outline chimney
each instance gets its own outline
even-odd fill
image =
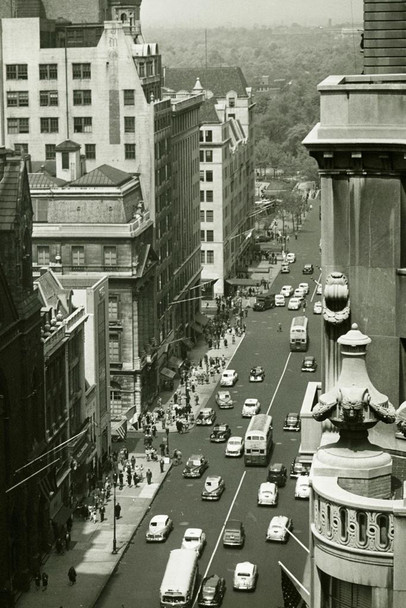
[[[364,74],[393,74],[406,73],[406,21],[404,17],[405,11],[404,2],[396,2],[385,0],[364,0],[364,38],[363,42],[364,62]]]

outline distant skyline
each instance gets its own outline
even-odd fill
[[[363,0],[143,0],[141,8],[141,19],[144,29],[159,27],[187,27],[191,28],[230,27],[243,27],[283,25],[290,25],[294,22],[306,26],[316,25],[327,26],[329,18],[333,23],[349,23],[360,24],[363,19]]]

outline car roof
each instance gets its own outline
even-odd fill
[[[219,396],[226,396],[226,395],[230,396],[230,392],[227,390],[219,390],[218,393]]]
[[[278,471],[282,469],[284,465],[281,463],[273,463],[275,464],[271,464],[269,470],[272,471]]]
[[[211,574],[204,579],[202,585],[208,587],[213,587],[217,586],[218,582],[220,579],[220,577],[216,574]]]
[[[275,490],[276,490],[276,484],[272,482],[262,482],[260,485],[260,490],[266,491]]]
[[[231,436],[228,441],[230,442],[230,441],[234,440],[238,440],[242,442],[243,441],[243,437],[239,436]]]
[[[247,570],[252,572],[253,571],[255,566],[253,563],[247,561],[245,562],[241,562],[236,564],[235,570],[238,572],[240,571]]]
[[[258,399],[254,398],[247,398],[244,403],[247,404],[254,404],[258,402]]]
[[[279,515],[273,517],[270,522],[270,526],[284,526],[288,523],[289,519],[287,516]]]
[[[233,519],[229,519],[231,520],[228,520],[225,526],[225,528],[234,528],[238,529],[242,526],[242,522],[239,520]]]
[[[314,356],[310,356],[308,355],[304,357],[305,362],[306,361],[311,361],[309,360],[313,361],[315,358]]]
[[[289,412],[287,415],[287,417],[297,417],[300,415],[296,412]]]
[[[165,523],[168,517],[169,516],[164,514],[161,514],[153,516],[150,523]]]
[[[185,536],[189,536],[198,538],[199,537],[200,537],[203,531],[201,528],[189,528],[185,530],[184,535]]]

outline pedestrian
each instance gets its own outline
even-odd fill
[[[132,476],[131,472],[127,472],[127,483],[130,488],[131,486],[131,482]]]
[[[199,404],[199,396],[196,392],[194,396],[195,404],[197,407]]]
[[[147,469],[146,474],[147,481],[148,485],[150,485],[152,480],[152,473],[150,469]]]
[[[39,571],[38,571],[35,576],[34,579],[35,581],[36,591],[39,591],[41,584],[41,575]]]
[[[298,233],[296,232],[295,232],[295,239],[296,241],[298,237]]]
[[[151,428],[151,433],[152,431],[153,438],[156,438],[157,433],[157,429],[155,424],[153,424]]]
[[[161,456],[164,456],[165,454],[165,442],[163,441],[159,444],[160,452]]]
[[[47,590],[48,585],[48,581],[49,577],[48,577],[47,573],[43,572],[42,577],[42,590],[43,592]]]
[[[134,470],[136,462],[136,459],[134,455],[132,455],[131,460],[131,466],[133,470]]]
[[[120,518],[121,510],[121,506],[119,502],[117,502],[114,508],[114,510],[115,518],[118,519]]]
[[[68,550],[70,549],[71,537],[70,533],[68,530],[65,535],[65,544],[66,550]]]
[[[119,482],[120,488],[121,490],[123,486],[123,482],[124,476],[122,471],[120,471],[118,476],[119,478]]]
[[[278,326],[278,332],[282,332],[282,325],[279,321]]]
[[[60,537],[58,537],[56,541],[56,552],[59,554],[63,554],[63,547],[62,542]]]
[[[163,473],[164,471],[164,460],[162,457],[160,460],[160,472]]]
[[[224,343],[224,347],[227,348],[228,346],[228,342],[226,338],[224,338],[223,343]]]
[[[100,517],[100,521],[103,522],[105,517],[105,507],[102,503],[99,509]]]
[[[71,514],[68,519],[66,524],[68,532],[71,532],[72,527],[73,523],[73,519],[72,514]]]
[[[71,585],[73,585],[76,583],[76,579],[77,575],[75,568],[72,566],[71,566],[68,571],[68,578],[70,582]]]
[[[94,524],[98,523],[97,522],[97,513],[96,508],[93,508],[91,516],[91,518]]]

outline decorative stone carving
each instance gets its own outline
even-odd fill
[[[323,317],[326,322],[333,324],[340,324],[344,321],[349,318],[350,312],[350,303],[348,281],[347,276],[340,272],[333,272],[327,276],[324,289],[323,300]]]

